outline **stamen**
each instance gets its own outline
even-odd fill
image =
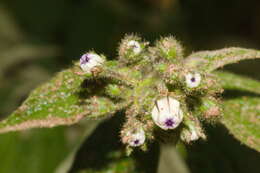
[[[172,119],[168,119],[165,121],[165,125],[168,127],[172,127],[174,125],[174,121]]]
[[[195,82],[196,81],[195,77],[192,77],[191,80],[191,82]]]
[[[136,145],[138,145],[139,144],[139,140],[135,140],[134,143]]]

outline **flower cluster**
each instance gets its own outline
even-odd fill
[[[80,67],[84,72],[89,74],[99,65],[104,72],[102,78],[113,79],[110,81],[118,81],[103,88],[107,91],[103,92],[112,98],[125,104],[116,103],[115,110],[125,109],[126,121],[122,129],[121,134],[122,142],[130,147],[143,147],[149,141],[156,139],[158,133],[163,135],[165,131],[171,131],[179,133],[182,141],[189,143],[200,138],[206,139],[199,120],[210,120],[211,122],[221,115],[221,110],[218,106],[219,100],[219,95],[222,90],[215,77],[210,74],[194,69],[185,66],[185,62],[183,56],[182,46],[172,37],[168,37],[158,40],[154,46],[148,47],[148,43],[143,41],[139,37],[131,35],[123,39],[119,47],[119,61],[106,62],[104,57],[95,53],[91,52],[82,55],[80,62]],[[172,138],[171,133],[165,133],[164,138]]]

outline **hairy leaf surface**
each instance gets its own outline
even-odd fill
[[[20,130],[37,127],[53,127],[59,125],[69,125],[77,122],[88,115],[88,118],[100,118],[108,115],[116,110],[115,104],[105,96],[97,92],[97,87],[104,87],[103,84],[90,83],[86,82],[87,78],[91,77],[84,75],[78,66],[75,66],[59,73],[49,82],[34,90],[20,107],[6,119],[0,122],[0,133]]]
[[[257,97],[247,97],[245,96],[241,98],[237,98],[224,101],[224,117],[222,121],[222,122],[237,139],[248,146],[260,152],[260,99],[260,95]]]
[[[221,84],[224,89],[233,90],[240,90],[249,91],[251,92],[260,94],[260,81],[254,80],[247,77],[246,77],[228,72],[218,72],[220,71],[214,73],[220,78],[220,80]]]
[[[255,80],[226,72],[217,72],[216,74],[220,77],[222,85],[226,92],[224,94],[224,101],[223,105],[224,111],[224,116],[222,122],[238,140],[250,147],[260,152],[260,90],[260,82]]]
[[[227,48],[211,51],[202,51],[196,52],[190,55],[186,60],[186,65],[190,66],[190,67],[204,71],[210,72],[221,67],[226,66],[224,65],[235,63],[241,61],[241,60],[252,59],[260,58],[260,53],[258,50],[241,48],[231,47],[232,48]]]
[[[86,122],[69,127],[58,127],[50,129],[42,129],[30,130],[21,132],[17,132],[5,134],[0,134],[0,148],[1,162],[0,173],[16,173],[18,169],[20,173],[39,173],[54,172],[58,165],[66,158],[70,156],[74,151],[80,145],[82,140],[87,138],[95,128],[99,121],[84,121]],[[63,169],[59,168],[59,173],[66,173],[67,171],[63,164]],[[70,166],[70,162],[67,162],[66,166]],[[70,161],[74,159],[74,157],[70,157]]]

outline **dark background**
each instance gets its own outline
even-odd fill
[[[210,50],[233,46],[260,49],[260,0],[254,0],[0,0],[0,119],[6,116],[18,106],[27,96],[29,92],[39,84],[49,79],[56,72],[70,66],[73,60],[78,60],[82,53],[93,49],[99,53],[104,53],[110,59],[116,58],[117,54],[116,50],[120,40],[126,33],[137,33],[148,41],[152,42],[162,36],[173,35],[184,44],[186,56],[193,51],[204,50]],[[234,172],[238,173],[251,172],[259,172],[259,154],[252,150],[247,148],[231,137],[223,127],[218,126],[209,129],[209,139],[208,143],[197,144],[192,147],[188,147],[187,151],[191,150],[194,154],[188,155],[186,159],[193,172]],[[260,80],[260,60],[244,61],[238,65],[230,65],[224,68]]]

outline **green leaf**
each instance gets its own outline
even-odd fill
[[[229,72],[218,72],[220,71],[214,73],[219,77],[222,87],[227,90],[244,90],[260,94],[260,81],[258,81],[251,79],[250,78],[239,75],[234,74]]]
[[[69,172],[78,173],[128,173],[156,173],[157,166],[158,160],[159,149],[158,145],[149,145],[149,149],[146,153],[137,148],[130,156],[126,156],[126,149],[120,141],[120,138],[117,132],[120,130],[124,121],[123,114],[124,113],[120,112],[116,115],[106,121],[102,122],[92,134],[91,134],[78,151],[76,155],[75,160],[71,169]]]
[[[259,168],[260,158],[258,152],[250,148],[245,145],[241,145],[241,143],[228,133],[228,129],[227,129],[221,124],[217,124],[213,126],[209,124],[203,127],[207,133],[208,137],[206,142],[201,140],[195,142],[191,145],[186,145],[187,155],[186,160],[192,173],[243,173],[260,172],[260,166]]]
[[[218,50],[212,51],[204,51],[196,52],[192,54],[185,60],[186,65],[190,67],[190,68],[194,68],[200,70],[210,72],[221,67],[226,66],[224,65],[235,63],[241,61],[241,60],[252,59],[260,58],[260,51],[257,50],[240,48],[233,47],[231,48],[226,48]]]
[[[160,173],[189,173],[189,170],[182,158],[179,155],[179,154],[176,149],[174,145],[162,145],[161,148],[160,154],[160,158],[158,170],[157,172]]]
[[[0,42],[0,48],[2,45],[9,43],[13,43],[21,41],[24,39],[23,33],[21,33],[19,26],[18,27],[14,18],[13,18],[7,8],[4,7],[2,3],[1,2],[0,9],[0,26],[1,30],[0,33],[1,43],[3,40],[3,43],[1,44]]]
[[[216,72],[215,74],[220,78],[221,85],[225,89],[223,106],[224,112],[224,116],[222,122],[237,139],[248,146],[260,152],[260,90],[260,82],[246,77],[241,76],[226,72]]]
[[[222,122],[237,139],[248,146],[260,152],[260,99],[260,95],[259,95],[255,97],[251,97],[245,96],[236,98],[228,100],[225,100],[223,104],[224,110],[224,116]]]
[[[70,170],[75,158],[76,154],[76,153],[82,145],[85,140],[87,140],[87,139],[101,121],[92,121],[88,120],[82,124],[82,123],[78,126],[81,127],[77,129],[77,133],[78,131],[80,134],[77,139],[73,141],[74,143],[74,144],[71,148],[70,146],[70,150],[66,156],[60,164],[56,167],[55,172],[56,173],[66,173]]]
[[[139,173],[135,165],[135,161],[134,159],[130,157],[122,156],[123,154],[119,151],[115,152],[111,152],[109,157],[110,161],[107,163],[105,164],[107,165],[100,170],[91,169],[91,168],[78,171],[76,172],[79,173],[116,173]]]
[[[116,111],[118,107],[108,98],[98,92],[104,87],[103,83],[99,88],[98,84],[85,86],[86,76],[82,72],[78,66],[75,66],[59,73],[49,82],[34,90],[21,106],[5,120],[0,123],[0,133],[20,130],[37,127],[53,127],[59,125],[72,125],[88,115],[88,118],[101,118],[110,114]]]
[[[72,152],[80,145],[82,140],[89,136],[99,122],[97,121],[86,121],[84,123],[69,127],[58,127],[50,129],[39,129],[27,131],[4,134],[0,134],[0,150],[1,160],[0,173],[16,173],[18,169],[20,173],[41,173],[54,172],[59,164]],[[64,170],[58,173],[65,173],[68,171]],[[70,164],[66,165],[70,167]]]

